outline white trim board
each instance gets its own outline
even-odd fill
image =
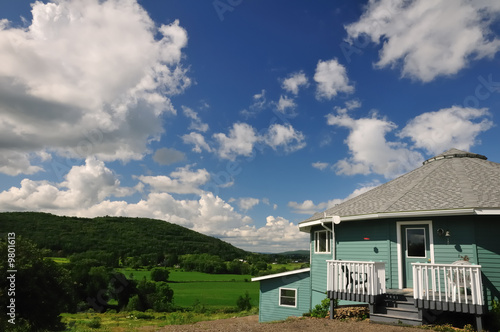
[[[432,220],[425,220],[421,221],[404,221],[396,222],[397,242],[397,248],[398,270],[398,288],[403,289],[403,271],[404,267],[403,264],[402,249],[402,245],[401,226],[412,225],[428,225],[429,229],[429,247],[431,263],[435,263],[434,256],[434,246],[433,231]]]
[[[306,272],[310,272],[310,268],[303,268],[305,269],[293,270],[295,271],[290,271],[274,274],[258,277],[252,278],[251,281],[258,281],[275,278],[291,275]]]

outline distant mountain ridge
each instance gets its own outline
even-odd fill
[[[91,250],[100,250],[114,253],[120,257],[135,257],[143,255],[158,255],[173,254],[177,255],[205,253],[218,256],[225,260],[243,258],[251,253],[218,239],[205,235],[175,224],[160,220],[143,218],[115,217],[98,217],[93,219],[76,217],[58,216],[47,213],[33,212],[5,212],[0,214],[0,240],[7,239],[7,233],[15,232],[16,237],[22,237],[32,241],[42,248],[50,249],[55,255],[66,256]]]

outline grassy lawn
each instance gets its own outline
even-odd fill
[[[147,280],[150,280],[150,276],[151,272],[148,270],[142,269],[138,270],[130,268],[119,268],[121,269],[117,269],[117,271],[123,273],[127,279],[131,279],[130,276],[133,275],[133,279],[136,280],[142,280],[145,276]]]
[[[218,309],[236,306],[236,302],[239,296],[243,296],[247,290],[253,306],[257,307],[259,298],[259,282],[250,282],[252,276],[248,275],[220,274],[210,274],[198,272],[187,272],[176,269],[171,269],[169,277],[169,286],[174,290],[174,302],[176,306],[185,307],[192,307],[195,301],[209,309]],[[128,278],[132,274],[135,280],[141,280],[145,277],[150,281],[150,271],[146,270],[137,270],[127,268],[117,270],[122,273]]]
[[[185,272],[181,270],[170,270],[169,280],[175,282],[182,282],[205,281],[245,281],[245,279],[249,281],[253,277],[250,275],[245,275],[223,274],[210,274],[198,272],[190,271],[192,272]]]
[[[69,259],[70,258],[60,257],[46,257],[48,258],[59,264],[66,264],[70,262]]]
[[[153,326],[160,327],[170,325],[192,324],[199,321],[215,320],[220,319],[253,315],[257,314],[258,310],[255,308],[250,311],[226,313],[216,313],[210,312],[205,314],[190,312],[179,312],[165,313],[147,312],[145,313],[136,311],[132,312],[108,313],[101,314],[95,313],[83,313],[71,314],[65,313],[61,315],[62,321],[67,327],[66,331],[83,332],[99,331],[108,332],[113,332],[134,331],[138,328],[145,326]]]
[[[300,269],[301,267],[304,263],[289,263],[285,264],[271,264],[272,267],[271,271],[275,271],[280,269],[284,267],[289,271],[294,270]]]
[[[258,306],[259,294],[259,282],[189,282],[187,283],[171,283],[170,286],[174,292],[174,301],[175,305],[183,307],[190,307],[196,301],[208,308],[214,308],[235,307],[238,297],[244,295],[247,290],[248,292],[253,306]]]

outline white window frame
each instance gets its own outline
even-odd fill
[[[330,254],[331,252],[331,232],[327,230],[319,230],[321,231],[316,231],[314,234],[314,239],[315,253],[322,254]],[[319,235],[321,233],[326,233],[326,241],[325,245],[326,251],[321,251],[319,250],[320,246]]]
[[[401,289],[403,288],[403,269],[405,268],[403,265],[402,240],[402,234],[401,227],[407,225],[428,225],[429,229],[429,237],[430,259],[430,263],[433,264],[435,263],[434,250],[433,228],[433,224],[432,220],[423,220],[419,221],[402,221],[396,222],[397,244],[398,273],[398,288]]]
[[[279,300],[279,306],[285,307],[289,307],[296,308],[297,306],[297,292],[298,292],[296,288],[281,288],[280,286],[279,291],[279,297],[278,302]],[[281,303],[282,297],[282,293],[281,295],[282,290],[290,290],[294,291],[294,305],[283,304]],[[287,297],[290,298],[292,297]]]

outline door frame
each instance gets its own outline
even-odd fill
[[[434,257],[434,246],[433,231],[432,220],[423,220],[419,221],[404,221],[396,222],[397,244],[398,271],[398,288],[403,290],[403,283],[404,285],[403,276],[403,270],[405,267],[403,264],[403,254],[402,233],[401,235],[402,226],[415,225],[427,225],[429,234],[429,243],[430,259],[432,264],[435,262]]]

